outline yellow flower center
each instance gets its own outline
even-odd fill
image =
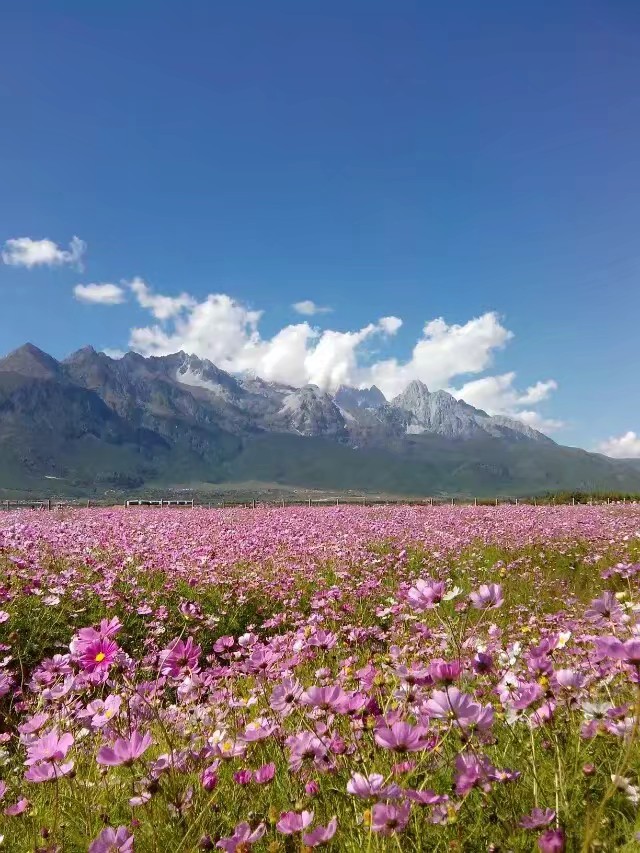
[[[101,662],[105,659],[106,655],[102,652],[100,652],[96,655],[95,660],[97,662]]]

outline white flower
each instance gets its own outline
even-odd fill
[[[631,785],[629,779],[613,774],[615,775],[611,775],[611,780],[620,791],[626,794],[628,798],[633,805],[638,805],[640,802],[640,789],[636,786]]]
[[[567,631],[565,632],[560,632],[557,645],[557,649],[561,649],[565,648],[568,642],[572,635],[572,631]]]
[[[462,594],[462,590],[459,586],[455,586],[443,596],[443,600],[448,601],[452,600]]]

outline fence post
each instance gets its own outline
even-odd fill
[[[496,497],[495,501],[495,505],[498,506],[498,498]]]
[[[309,497],[308,502],[309,509],[311,506],[311,500]]]
[[[517,497],[515,500],[515,505],[518,506],[519,502]]]
[[[336,498],[336,506],[339,506],[339,498]]]
[[[283,509],[285,506],[285,502],[283,498],[281,503],[282,507]]]
[[[252,499],[252,509],[255,509],[256,505],[256,503],[255,499]]]
[[[430,500],[430,506],[433,506],[433,497],[432,497],[428,500]]]
[[[48,510],[51,510],[51,499],[48,499]]]

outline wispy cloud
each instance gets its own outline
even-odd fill
[[[86,243],[75,235],[70,241],[68,250],[61,248],[54,242],[47,238],[36,240],[29,237],[20,237],[6,240],[1,256],[4,263],[11,266],[30,268],[44,265],[49,267],[67,265],[74,266],[78,269],[82,269],[82,260],[87,248]]]
[[[86,303],[102,305],[113,305],[122,304],[125,300],[125,292],[123,288],[116,284],[110,283],[91,283],[76,285],[73,292],[77,300]]]
[[[293,304],[292,307],[296,313],[305,316],[314,316],[318,314],[324,314],[332,312],[332,308],[319,306],[311,300],[303,300]]]

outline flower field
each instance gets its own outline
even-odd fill
[[[4,513],[0,518],[0,835],[8,851],[182,853],[201,850],[332,851],[632,851],[640,848],[640,507],[352,507],[237,510],[88,510]]]

